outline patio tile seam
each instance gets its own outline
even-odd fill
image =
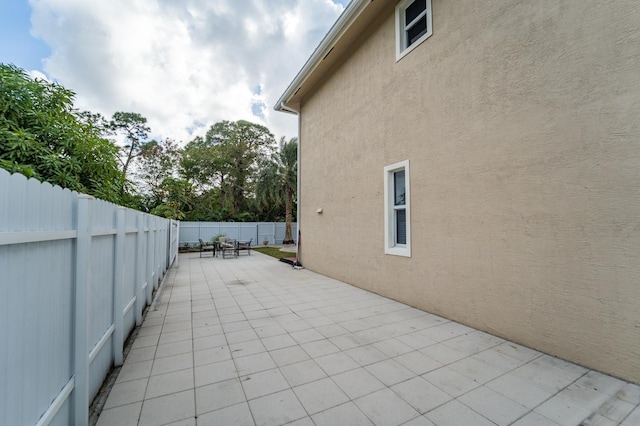
[[[244,403],[246,403],[249,408],[249,411],[252,417],[253,423],[257,424],[256,418],[254,413],[249,404],[249,400],[244,386],[242,386],[242,377],[238,373],[238,365],[235,360],[235,359],[231,353],[231,361],[233,362],[235,373],[236,378],[240,384],[241,389],[244,397]],[[227,332],[223,329],[223,333],[222,333],[225,337],[227,348],[231,347],[229,340],[227,338]],[[207,283],[207,288],[209,289],[212,299],[215,299],[214,295],[211,289],[211,284]],[[222,327],[222,322],[218,313],[217,317],[220,324]],[[197,399],[195,399],[196,407],[196,413],[198,412]],[[223,281],[219,276],[220,280],[217,284],[221,283],[226,286]],[[236,298],[232,294],[231,296],[237,304]],[[243,312],[242,315],[248,322],[248,320]],[[194,384],[195,382],[195,366],[194,368]],[[195,358],[194,360],[194,366],[195,364]],[[236,322],[243,321],[240,320]]]
[[[394,392],[395,395],[410,405],[400,394],[391,388],[411,380],[419,376],[438,389],[451,397],[451,399],[435,406],[424,412],[421,412],[421,416],[426,414],[448,403],[452,400],[456,400],[489,421],[494,422],[475,410],[459,399],[471,392],[478,389],[478,388],[486,386],[486,384],[503,376],[508,374],[519,367],[509,370],[497,376],[485,383],[481,383],[476,380],[461,373],[458,373],[471,380],[479,385],[459,395],[455,396],[448,394],[445,389],[443,389],[436,384],[423,377],[433,371],[438,370],[458,361],[456,360],[451,363],[443,365],[440,367],[423,374],[417,374],[410,378],[401,381],[392,385],[383,385],[388,389]],[[517,422],[521,418],[534,411],[536,408],[555,396],[564,389],[574,383],[587,373],[585,372],[584,374],[562,388],[534,407],[531,408],[521,416],[512,422],[513,423]],[[375,390],[368,393],[361,395],[354,399],[349,398],[351,402],[371,394],[379,391],[380,390]],[[506,395],[502,395],[499,391],[494,391],[507,398],[511,401],[517,404],[522,405],[520,402],[512,399]],[[374,364],[366,364],[353,369],[364,368]],[[329,376],[335,384],[339,386],[333,379],[333,376]],[[473,354],[461,359],[463,359],[471,357],[476,354]],[[392,359],[396,357],[390,357],[386,359]],[[528,362],[530,362],[538,358],[537,357]],[[353,370],[348,370],[344,372],[352,371]],[[417,408],[416,411],[420,412]]]
[[[553,420],[536,411],[536,409],[555,397],[564,398],[558,394],[587,374],[590,370],[588,370],[562,388],[553,393],[547,398],[531,408],[526,407],[527,411],[517,418],[513,420],[510,424],[516,423],[521,419],[533,412],[535,412],[553,422],[557,423]],[[467,394],[479,388],[478,387],[476,387],[454,398],[456,400],[467,407],[491,422],[495,422],[473,408],[460,399]],[[522,405],[521,403],[511,398],[510,396],[500,393],[502,392],[494,391],[513,402]],[[496,377],[488,382],[487,383],[506,375],[515,370],[513,369],[499,376]],[[543,353],[537,357],[522,365],[527,364],[535,360],[544,355]],[[540,388],[534,383],[533,385],[540,389],[545,390],[545,389]],[[487,384],[480,384],[480,388]],[[585,418],[581,421],[587,420]]]
[[[631,419],[634,414],[634,413],[638,412],[639,415],[640,413],[640,403],[636,405],[634,409],[633,409],[621,420],[619,424],[621,425],[625,423],[628,419]],[[640,418],[640,415],[637,416]]]
[[[548,401],[555,397],[561,398],[563,400],[581,407],[586,411],[590,412],[585,418],[581,420],[580,425],[585,424],[586,421],[595,415],[599,414],[608,419],[620,425],[632,414],[635,408],[630,411],[624,418],[617,420],[611,418],[599,412],[600,408],[604,406],[612,400],[619,399],[615,395],[611,395],[601,392],[605,395],[609,396],[609,398],[594,409],[582,405],[578,402],[567,398],[560,394],[570,386],[577,383],[582,378],[586,376],[590,372],[595,370],[588,369],[582,375],[558,391],[550,397],[536,406],[531,410],[533,411]],[[635,407],[640,407],[640,401]],[[538,412],[538,414],[544,415]]]
[[[198,406],[197,408],[196,387],[196,379],[195,370],[196,366],[195,351],[195,340],[193,332],[194,328],[193,296],[193,282],[190,278],[188,285],[188,302],[191,308],[190,322],[191,326],[190,330],[191,338],[191,368],[191,377],[193,385],[190,389],[192,393],[191,397],[193,401],[193,410],[192,417],[197,418]],[[173,293],[176,287],[172,286],[172,290],[171,294],[173,297]],[[171,303],[171,298],[169,301],[169,306]],[[154,356],[154,364],[156,359]]]
[[[158,350],[160,338],[158,336],[158,340],[156,343],[154,352],[153,357],[151,360],[151,365],[149,370],[149,374],[146,379],[147,379],[143,396],[137,420],[138,425],[142,419],[142,415],[144,411],[145,402],[152,399],[151,398],[147,399],[147,395],[149,391],[149,384],[151,376],[151,372],[153,371],[153,366],[155,362]],[[176,285],[175,278],[170,284],[170,288],[171,290],[167,296],[168,301],[162,318],[161,331],[164,327],[167,316],[166,314],[170,305],[172,296]]]

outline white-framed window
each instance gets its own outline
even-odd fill
[[[385,254],[411,257],[410,207],[410,182],[409,161],[407,160],[384,167],[384,200],[385,206],[384,215],[385,237]]]
[[[432,35],[432,23],[431,0],[403,0],[398,3],[395,10],[396,24],[396,60],[399,60],[425,40]]]

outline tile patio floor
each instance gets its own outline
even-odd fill
[[[101,414],[97,425],[325,425],[516,425],[520,426],[595,425],[640,426],[640,387],[564,361],[306,270],[296,270],[263,254],[255,253],[235,259],[199,258],[198,254],[181,255],[179,268],[170,270],[159,310],[149,311]]]

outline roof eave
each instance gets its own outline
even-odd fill
[[[352,0],[325,36],[301,69],[274,106],[275,111],[295,113],[300,113],[295,107],[289,104],[293,96],[299,91],[306,80],[314,71],[318,66],[331,52],[334,46],[342,37],[364,10],[373,0]]]

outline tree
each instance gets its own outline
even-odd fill
[[[179,171],[180,175],[197,186],[199,191],[203,192],[213,188],[220,187],[224,179],[225,162],[221,157],[220,151],[210,142],[201,137],[197,137],[187,144],[182,152],[180,159],[180,167]]]
[[[95,121],[87,119],[86,113],[79,113],[73,106],[74,93],[58,84],[41,79],[33,79],[23,70],[13,65],[0,64],[0,167],[77,191],[87,193],[111,202],[121,202],[119,190],[125,180],[117,165],[117,146],[101,136],[101,132]]]
[[[188,219],[205,220],[232,220],[237,221],[256,220],[255,210],[252,206],[255,182],[259,165],[273,150],[275,139],[266,127],[245,121],[223,121],[212,125],[204,138],[198,137],[187,144],[180,160],[180,176],[190,182],[197,188],[198,196],[193,201],[194,214],[187,214]]]
[[[184,212],[191,209],[191,200],[193,196],[193,189],[190,183],[185,180],[171,177],[166,177],[159,187],[162,203],[154,208],[151,213],[168,218],[182,220],[186,217]]]
[[[115,112],[108,126],[113,133],[120,134],[125,137],[125,144],[121,149],[120,159],[122,166],[122,172],[126,178],[129,167],[133,159],[141,153],[143,143],[147,139],[150,128],[146,125],[147,119],[138,113],[128,112]],[[124,192],[126,186],[122,186],[121,191]]]
[[[206,134],[205,142],[214,147],[215,156],[218,160],[221,177],[220,188],[223,198],[229,199],[233,214],[241,214],[247,207],[245,201],[246,195],[254,193],[252,188],[260,159],[270,154],[275,143],[274,137],[265,126],[241,120],[236,122],[223,121],[213,125]]]
[[[283,136],[280,141],[280,149],[263,167],[259,174],[256,187],[256,197],[263,206],[268,206],[272,204],[284,204],[285,208],[285,231],[284,244],[292,244],[294,241],[292,237],[292,218],[293,204],[295,200],[297,192],[297,151],[298,147],[297,138],[292,138],[287,142]]]
[[[171,139],[167,138],[160,141],[152,140],[140,146],[140,151],[135,160],[135,169],[132,174],[138,186],[138,192],[149,197],[155,197],[159,192],[160,187],[165,178],[177,176],[177,167],[180,157],[181,151],[176,142]]]
[[[192,209],[192,201],[195,196],[193,185],[184,179],[179,179],[177,173],[177,166],[182,151],[172,139],[167,138],[159,142],[154,140],[142,144],[138,155],[135,159],[135,166],[133,174],[139,195],[143,201],[143,209],[163,217],[183,220],[187,212]]]

